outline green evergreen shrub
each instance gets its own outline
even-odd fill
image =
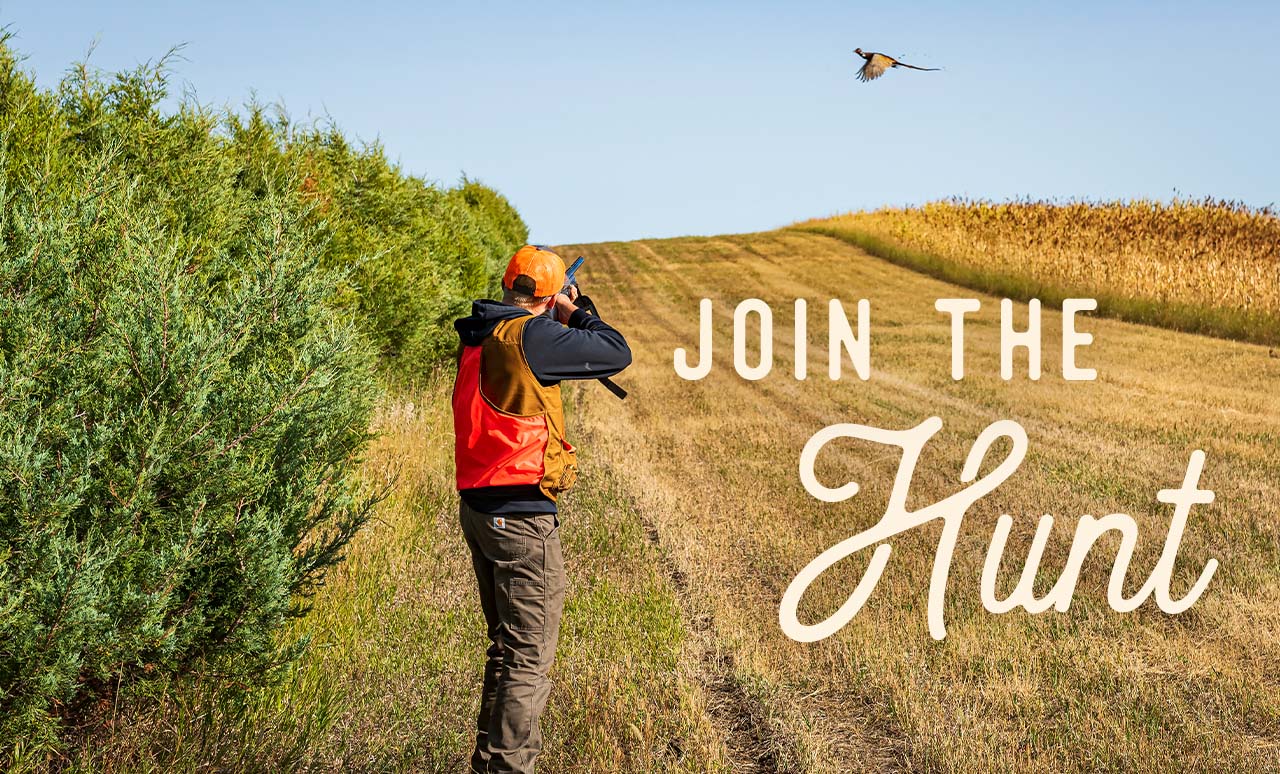
[[[293,128],[284,117],[269,123],[258,109],[232,133],[237,144],[257,144],[248,138],[262,132],[274,132],[289,153],[289,168],[301,170],[303,197],[315,204],[314,217],[331,236],[322,260],[326,266],[352,268],[344,303],[358,309],[380,352],[385,371],[397,377],[413,377],[452,353],[456,343],[451,321],[467,311],[471,299],[494,295],[506,260],[528,239],[527,228],[513,207],[499,193],[466,178],[458,188],[445,190],[405,174],[389,162],[379,145],[353,150],[336,129]]]
[[[254,105],[237,117],[185,102],[168,112],[165,62],[108,78],[77,67],[52,91],[38,89],[0,38],[0,768],[14,749],[57,750],[72,723],[85,722],[124,685],[164,684],[195,669],[246,685],[261,683],[298,651],[278,636],[367,517],[375,498],[355,475],[382,376],[409,375],[433,367],[452,346],[449,322],[472,298],[493,289],[496,269],[528,235],[518,215],[500,195],[470,180],[448,191],[404,174],[375,146],[353,149],[337,130],[299,127]]]

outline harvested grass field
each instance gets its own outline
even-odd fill
[[[1059,379],[1059,314],[1044,310],[1044,377],[1003,382],[998,376],[998,298],[986,297],[966,328],[966,379],[952,381],[947,320],[932,308],[935,298],[976,295],[870,256],[844,241],[794,230],[760,234],[566,247],[564,255],[590,255],[583,283],[634,344],[635,364],[620,379],[633,395],[622,404],[600,389],[587,394],[576,422],[618,471],[644,518],[653,524],[672,575],[687,587],[688,615],[706,622],[721,656],[713,665],[747,710],[732,765],[746,771],[1131,772],[1219,771],[1268,772],[1280,769],[1280,377],[1280,363],[1266,348],[1098,318],[1081,325],[1096,337],[1080,360],[1100,374],[1094,383]],[[898,454],[852,440],[830,448],[818,473],[829,486],[856,479],[864,490],[846,504],[826,505],[808,496],[798,479],[797,460],[807,438],[826,425],[848,421],[902,430],[936,414],[945,420],[917,467],[909,507],[921,507],[960,489],[960,466],[975,436],[994,419],[1013,418],[1026,427],[1032,448],[1017,474],[970,510],[960,532],[947,594],[948,639],[932,641],[925,620],[926,593],[940,527],[936,522],[895,538],[890,564],[866,607],[839,634],[816,644],[795,644],[778,627],[778,603],[789,581],[819,552],[879,521]],[[1172,507],[1156,502],[1156,490],[1177,487],[1194,448],[1208,452],[1201,486],[1217,492],[1215,503],[1192,510],[1172,589],[1179,598],[1211,556],[1222,562],[1206,594],[1190,611],[1172,618],[1148,603],[1128,615],[1109,609],[1104,592],[1118,540],[1102,539],[1091,554],[1069,612],[988,614],[979,603],[978,579],[996,518],[1003,512],[1016,517],[1000,581],[1001,597],[1020,573],[1039,515],[1052,512],[1058,520],[1041,566],[1040,594],[1058,577],[1079,514],[1129,513],[1142,530],[1127,589],[1146,579],[1165,540]],[[831,380],[825,374],[825,303],[839,297],[850,311],[859,297],[871,299],[872,378]],[[774,371],[762,381],[745,381],[731,368],[731,311],[742,298],[768,300],[774,311]],[[843,561],[809,588],[801,620],[824,619],[849,595],[867,563],[865,553]],[[675,347],[696,347],[700,298],[714,302],[716,366],[703,381],[685,382],[672,372]],[[792,300],[809,300],[810,377],[792,378]]]
[[[967,287],[1022,300],[1034,297],[1056,306],[1065,297],[1097,297],[1101,313],[1136,322],[1272,345],[1280,343],[1280,217],[1269,209],[1254,210],[1234,202],[1210,201],[1077,203],[1063,204],[1030,201],[1003,203],[951,200],[903,209],[888,208],[802,222],[795,227],[847,240],[875,255]]]

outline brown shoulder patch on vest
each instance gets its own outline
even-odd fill
[[[522,317],[500,322],[482,345],[480,372],[480,390],[483,397],[497,410],[517,416],[532,416],[544,413],[544,401],[540,394],[544,389],[533,374],[527,363],[523,350],[523,328],[532,318],[532,314]]]

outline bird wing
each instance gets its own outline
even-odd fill
[[[859,71],[858,76],[861,81],[866,82],[880,77],[886,70],[895,65],[895,60],[882,54],[876,53],[872,53]]]
[[[895,61],[893,65],[895,67],[905,67],[922,71],[937,71],[942,68],[925,68],[912,65],[897,61]]]

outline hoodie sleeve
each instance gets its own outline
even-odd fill
[[[597,317],[579,309],[571,315],[567,327],[547,317],[538,317],[526,324],[523,335],[525,356],[535,376],[543,382],[599,378],[615,375],[630,365],[632,358],[630,349],[622,334]]]

